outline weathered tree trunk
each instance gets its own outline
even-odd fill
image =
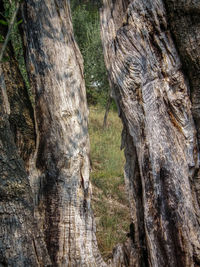
[[[0,266],[46,266],[50,264],[43,236],[38,227],[34,218],[34,214],[33,198],[28,180],[28,176],[25,171],[23,160],[19,156],[14,140],[14,137],[10,127],[9,121],[11,112],[11,108],[8,99],[3,74],[0,65]]]
[[[55,0],[51,1],[47,0],[27,0],[23,5],[24,33],[27,66],[32,89],[35,96],[35,111],[37,140],[36,151],[30,170],[30,179],[35,197],[36,213],[40,221],[40,225],[45,233],[45,238],[50,257],[54,266],[105,266],[98,251],[95,233],[95,227],[91,207],[91,187],[89,179],[89,164],[88,113],[83,75],[82,58],[75,42],[73,35],[69,5],[68,1]]]
[[[169,25],[175,41],[176,46],[180,55],[183,65],[183,69],[187,76],[189,81],[190,87],[190,96],[192,104],[192,112],[194,120],[196,127],[198,140],[198,144],[200,147],[200,51],[199,53],[200,47],[200,1],[192,1],[189,3],[186,1],[181,0],[177,1],[173,1],[165,0],[164,2],[166,5],[167,13],[169,20]],[[197,194],[199,205],[200,203],[200,175],[199,170],[195,177],[194,176],[195,190],[199,193]]]
[[[200,237],[198,197],[194,180],[199,167],[198,162],[198,153],[196,131],[191,110],[191,103],[189,98],[190,87],[183,73],[180,59],[171,36],[167,22],[165,9],[162,0],[136,0],[132,1],[112,0],[104,0],[104,5],[101,15],[102,37],[106,64],[108,69],[114,95],[119,109],[119,113],[124,125],[122,142],[125,149],[126,162],[125,171],[125,178],[129,196],[134,230],[132,236],[133,241],[132,254],[136,256],[135,261],[131,266],[151,266],[155,267],[166,266],[200,266]],[[193,45],[196,62],[199,70],[199,51],[195,48],[199,47],[199,41],[196,40],[197,44]],[[196,90],[196,95],[194,103],[200,101]],[[195,105],[194,107],[199,117],[199,113]],[[166,1],[170,6],[173,1]],[[195,73],[199,78],[199,71]]]
[[[28,179],[28,176],[25,169],[28,169],[30,155],[34,150],[35,144],[34,123],[31,104],[28,97],[27,91],[10,43],[8,42],[4,56],[9,57],[9,61],[0,63],[0,266],[46,266],[51,264],[44,240],[44,236],[38,227],[34,215],[34,210],[33,197]],[[6,37],[7,31],[7,27],[0,25],[0,34]],[[3,4],[1,1],[0,6],[1,15],[4,11]],[[0,49],[3,47],[1,43]]]

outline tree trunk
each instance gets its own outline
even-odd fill
[[[27,0],[23,5],[24,33],[27,67],[31,85],[35,98],[35,111],[37,140],[36,151],[30,170],[30,178],[35,197],[36,213],[40,221],[40,225],[45,233],[45,238],[50,257],[54,266],[105,266],[98,251],[95,233],[95,226],[91,209],[91,185],[89,179],[89,163],[88,112],[83,74],[82,58],[74,39],[68,1],[55,0],[51,1],[47,0],[38,1],[34,0]]]
[[[114,95],[124,127],[122,143],[125,148],[126,163],[125,170],[125,179],[129,196],[134,230],[132,236],[133,241],[132,254],[136,256],[136,261],[130,266],[151,266],[155,267],[166,266],[183,266],[187,267],[200,266],[200,239],[198,194],[196,188],[195,178],[199,168],[198,161],[198,151],[195,125],[193,120],[191,103],[189,98],[190,90],[187,80],[183,73],[181,62],[168,27],[164,5],[161,0],[137,0],[133,1],[111,0],[104,0],[104,6],[101,13],[102,38],[103,42],[105,59]],[[198,54],[195,59],[199,57],[198,44],[194,46],[194,54]],[[200,100],[196,92],[196,103]],[[183,29],[184,32],[184,24],[181,24]],[[174,1],[165,1],[170,3]]]
[[[31,154],[34,150],[35,144],[34,123],[31,104],[28,97],[27,91],[10,43],[6,46],[5,56],[9,57],[9,61],[1,63],[0,68],[0,266],[46,266],[51,264],[46,247],[43,234],[38,227],[34,215],[34,210],[33,197],[28,179],[28,176],[25,169],[28,169],[29,161]],[[7,34],[6,27],[1,25],[0,28],[0,34],[4,36]],[[0,7],[1,15],[4,11],[3,4],[1,1]]]
[[[33,213],[34,212],[33,199],[28,179],[23,162],[20,158],[14,141],[14,137],[11,131],[9,121],[9,117],[11,113],[11,109],[9,104],[2,70],[0,65],[0,172],[1,176],[0,183],[0,258],[0,266],[47,266],[50,262],[42,234],[37,226]]]
[[[190,96],[192,104],[192,112],[194,120],[196,126],[198,142],[198,146],[200,146],[200,55],[199,51],[200,47],[200,5],[199,1],[193,1],[189,4],[184,1],[174,1],[165,0],[166,7],[169,20],[169,25],[172,33],[174,37],[176,46],[180,55],[183,65],[183,69],[186,74],[189,81],[190,87]],[[195,182],[195,188],[199,194],[197,194],[199,205],[200,203],[200,175],[199,170],[196,174],[194,182]]]

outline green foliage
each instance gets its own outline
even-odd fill
[[[107,73],[104,62],[103,51],[100,34],[100,23],[98,7],[99,7],[99,2],[93,1],[82,1],[82,3],[78,2],[74,0],[72,3],[72,17],[74,29],[75,37],[80,49],[83,56],[84,62],[84,72],[86,84],[87,96],[89,104],[95,104],[99,103],[105,106],[107,97],[108,96],[109,86],[107,75]]]
[[[7,26],[8,24],[8,22],[4,20],[0,19],[0,24],[5,25]]]
[[[23,19],[20,19],[16,24],[17,26],[21,24],[23,21]]]
[[[2,60],[0,61],[3,62],[7,62],[11,59],[7,56],[4,56]]]

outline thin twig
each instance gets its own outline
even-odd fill
[[[6,37],[6,38],[2,47],[0,54],[0,62],[2,61],[4,53],[6,49],[6,47],[8,43],[10,35],[12,31],[12,29],[14,25],[15,21],[19,8],[20,5],[19,2],[17,2],[15,11],[14,12],[10,21],[8,31]]]

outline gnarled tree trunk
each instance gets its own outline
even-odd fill
[[[124,1],[104,0],[104,5],[101,16],[102,37],[106,64],[108,69],[113,91],[124,127],[122,140],[126,155],[125,178],[129,196],[134,230],[132,236],[133,241],[132,254],[136,256],[135,261],[132,266],[151,266],[155,267],[166,266],[200,266],[200,238],[198,194],[196,188],[195,177],[199,168],[198,161],[198,152],[196,131],[192,113],[192,108],[189,96],[191,87],[183,73],[182,65],[169,29],[164,3],[160,0],[144,0]],[[193,90],[192,97],[194,110],[200,115],[195,105],[200,101],[196,87],[192,85]],[[181,32],[176,39],[183,43],[180,49],[182,56],[189,45],[184,43],[184,36]],[[195,64],[199,65],[198,59],[199,55],[199,38],[193,46],[195,57]],[[169,14],[174,3],[178,2],[177,6],[184,1],[166,1],[169,5]],[[189,72],[191,81],[197,76],[199,80],[199,72]],[[172,22],[176,14],[175,10],[171,18]],[[180,31],[184,32],[184,23]],[[195,30],[192,34],[194,39]]]
[[[88,111],[86,101],[86,95],[83,74],[82,58],[74,39],[68,1],[55,0],[51,1],[47,0],[28,0],[23,4],[24,34],[27,66],[32,90],[35,97],[35,112],[37,141],[35,153],[30,170],[30,181],[35,196],[36,214],[40,221],[40,226],[44,231],[48,251],[54,266],[105,266],[98,251],[95,233],[95,227],[91,207],[91,187],[89,179],[89,164]]]

